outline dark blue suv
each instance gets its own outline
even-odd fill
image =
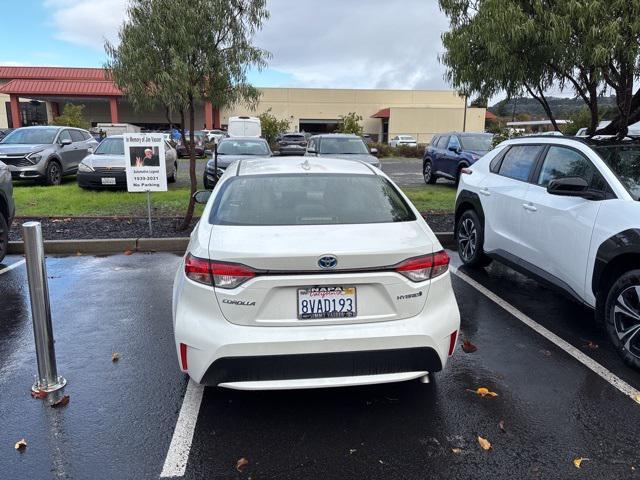
[[[434,136],[425,150],[423,158],[423,175],[425,183],[433,185],[440,177],[452,180],[457,184],[460,176],[460,170],[471,165],[491,149],[493,134],[481,133],[464,133],[452,132]]]

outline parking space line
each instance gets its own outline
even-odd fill
[[[4,273],[6,273],[20,266],[25,263],[25,260],[23,259],[6,267],[2,269],[0,269],[0,275],[2,275]]]
[[[185,473],[203,394],[204,387],[190,379],[188,383],[187,388],[180,411],[174,432],[160,477],[164,478],[169,477],[182,477]]]
[[[464,281],[536,332],[566,352],[628,397],[637,402],[640,400],[640,391],[636,389],[594,360],[575,347],[541,325],[482,285],[459,270],[454,266],[450,266],[451,271],[459,278]]]

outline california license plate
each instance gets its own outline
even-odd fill
[[[116,178],[114,177],[103,177],[101,180],[102,185],[116,185]]]
[[[356,293],[356,287],[331,286],[329,287],[320,287],[300,288],[297,295],[298,305],[298,319],[320,319],[343,318],[351,318],[357,316]]]

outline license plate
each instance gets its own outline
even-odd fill
[[[112,177],[103,177],[101,180],[102,185],[116,185],[116,178]]]
[[[334,286],[330,287],[318,287],[302,288],[298,289],[298,319],[304,319],[351,318],[356,316],[357,312],[356,301],[356,287],[351,287]]]

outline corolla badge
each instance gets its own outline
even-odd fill
[[[335,256],[331,255],[327,255],[320,257],[318,260],[318,265],[320,268],[327,269],[334,268],[337,266],[338,262],[337,258]]]

